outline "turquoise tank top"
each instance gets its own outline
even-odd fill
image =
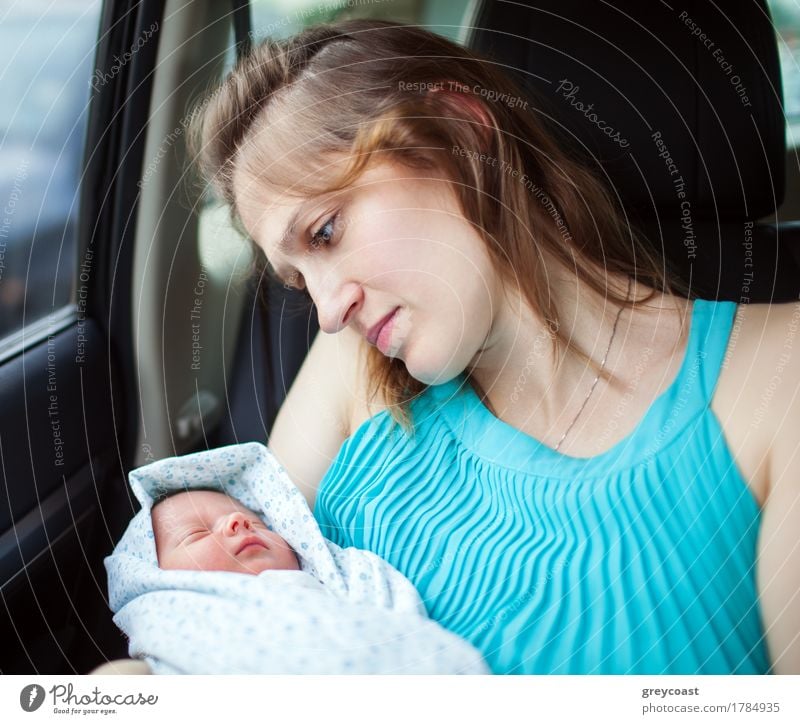
[[[689,674],[768,673],[769,666],[755,580],[755,557],[761,511],[738,470],[710,404],[732,327],[736,304],[697,301],[693,305],[687,350],[680,371],[670,386],[658,397],[633,432],[606,451],[592,458],[575,458],[560,453],[493,416],[462,374],[446,384],[429,387],[411,404],[416,433],[409,437],[384,410],[363,423],[345,442],[321,483],[314,512],[325,535],[337,544],[368,549],[390,562],[416,585],[431,617],[478,648],[494,673],[537,674]]]

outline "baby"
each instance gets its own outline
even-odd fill
[[[159,567],[166,570],[225,571],[256,575],[267,570],[300,570],[298,558],[290,546],[280,535],[269,530],[256,513],[220,491],[195,489],[188,491],[180,491],[160,500],[153,506],[151,515]]]
[[[342,548],[324,537],[303,495],[265,445],[248,443],[159,460],[130,472],[131,489],[142,505],[106,562],[109,586],[109,603],[115,622],[128,638],[129,655],[144,658],[154,673],[215,674],[487,673],[484,661],[473,647],[429,618],[414,584],[388,562],[369,551],[352,547]]]

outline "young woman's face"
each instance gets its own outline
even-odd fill
[[[387,356],[402,358],[411,376],[426,384],[442,384],[467,368],[487,341],[500,298],[498,284],[482,239],[461,213],[450,185],[445,180],[388,163],[367,170],[353,187],[337,193],[307,200],[271,195],[243,173],[236,175],[234,187],[241,220],[280,277],[289,285],[307,289],[317,309],[321,330],[334,334],[349,325]],[[295,219],[295,233],[286,237],[284,233]]]

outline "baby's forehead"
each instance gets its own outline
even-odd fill
[[[156,504],[153,509],[153,514],[162,519],[203,519],[237,511],[247,511],[247,508],[238,501],[219,491],[195,490],[197,491],[182,491],[171,496]]]

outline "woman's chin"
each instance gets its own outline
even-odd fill
[[[423,364],[415,363],[413,355],[404,360],[407,370],[412,377],[425,385],[434,386],[448,382],[457,376],[460,371],[451,359],[438,364],[428,362]]]

